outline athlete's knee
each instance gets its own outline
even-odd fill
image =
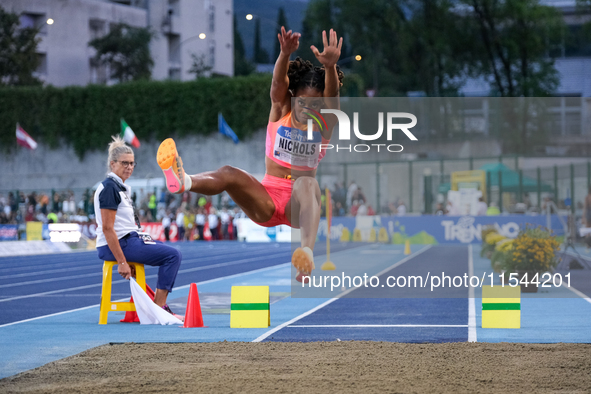
[[[314,177],[306,176],[301,176],[303,177],[298,177],[294,183],[294,190],[301,190],[307,192],[319,190],[319,186],[317,181]]]
[[[222,177],[226,184],[231,184],[235,182],[236,182],[237,178],[242,171],[239,169],[235,167],[229,165],[225,165],[219,169],[218,172]]]

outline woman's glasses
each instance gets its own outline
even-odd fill
[[[135,168],[137,164],[137,162],[133,161],[132,162],[126,161],[119,161],[115,160],[115,161],[120,163],[122,166],[127,167],[131,167]]]

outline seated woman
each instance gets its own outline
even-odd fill
[[[109,171],[106,178],[97,188],[94,198],[95,215],[97,224],[97,248],[99,259],[118,262],[118,272],[123,278],[128,279],[132,276],[132,270],[127,261],[159,267],[157,283],[154,302],[168,312],[174,315],[166,303],[168,294],[172,291],[182,257],[179,251],[158,241],[144,240],[137,234],[140,229],[139,220],[135,214],[131,198],[131,187],[124,184],[132,174],[136,164],[133,151],[120,137],[113,137],[113,141],[109,145],[107,167]],[[176,316],[182,320],[182,316]]]
[[[313,45],[311,50],[323,67],[315,67],[308,61],[297,58],[293,61],[289,60],[290,56],[299,46],[299,33],[286,32],[283,26],[279,38],[281,51],[275,65],[270,91],[271,107],[267,129],[265,162],[266,174],[261,182],[243,170],[227,165],[215,171],[191,175],[185,173],[174,142],[170,138],[161,143],[157,156],[157,160],[164,173],[168,190],[175,194],[190,191],[207,195],[214,195],[226,191],[250,219],[263,226],[270,227],[285,224],[301,230],[301,246],[295,250],[291,260],[297,271],[296,280],[306,282],[314,267],[313,254],[320,218],[321,193],[315,176],[318,165],[326,152],[320,145],[328,143],[337,120],[334,116],[327,118],[324,128],[312,130],[312,139],[308,135],[308,121],[322,108],[337,109],[339,105],[338,97],[343,75],[337,65],[343,42],[331,28],[329,37],[323,32],[324,49],[322,53]],[[292,109],[292,98],[296,98]],[[300,147],[296,153],[294,146]]]

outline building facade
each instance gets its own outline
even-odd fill
[[[5,10],[20,15],[20,27],[39,27],[41,41],[38,47],[40,66],[37,71],[37,76],[46,83],[55,86],[85,85],[90,83],[111,84],[109,70],[94,61],[95,50],[87,45],[91,40],[106,35],[114,25],[124,23],[134,27],[150,28],[154,35],[150,45],[151,55],[153,59],[152,78],[156,80],[190,80],[195,78],[195,74],[189,72],[197,58],[198,69],[206,70],[205,74],[212,73],[233,76],[233,0],[51,0],[0,0],[0,4]]]

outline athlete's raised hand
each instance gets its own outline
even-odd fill
[[[289,56],[297,50],[299,46],[299,39],[302,35],[299,33],[293,33],[290,29],[287,33],[282,25],[281,30],[281,34],[278,34],[278,40],[279,38],[281,52]]]
[[[323,38],[324,50],[321,54],[318,49],[313,45],[310,47],[318,60],[322,64],[327,68],[334,66],[338,61],[339,57],[340,57],[343,38],[337,39],[337,35],[335,31],[331,29],[328,41],[326,31],[323,31]]]

